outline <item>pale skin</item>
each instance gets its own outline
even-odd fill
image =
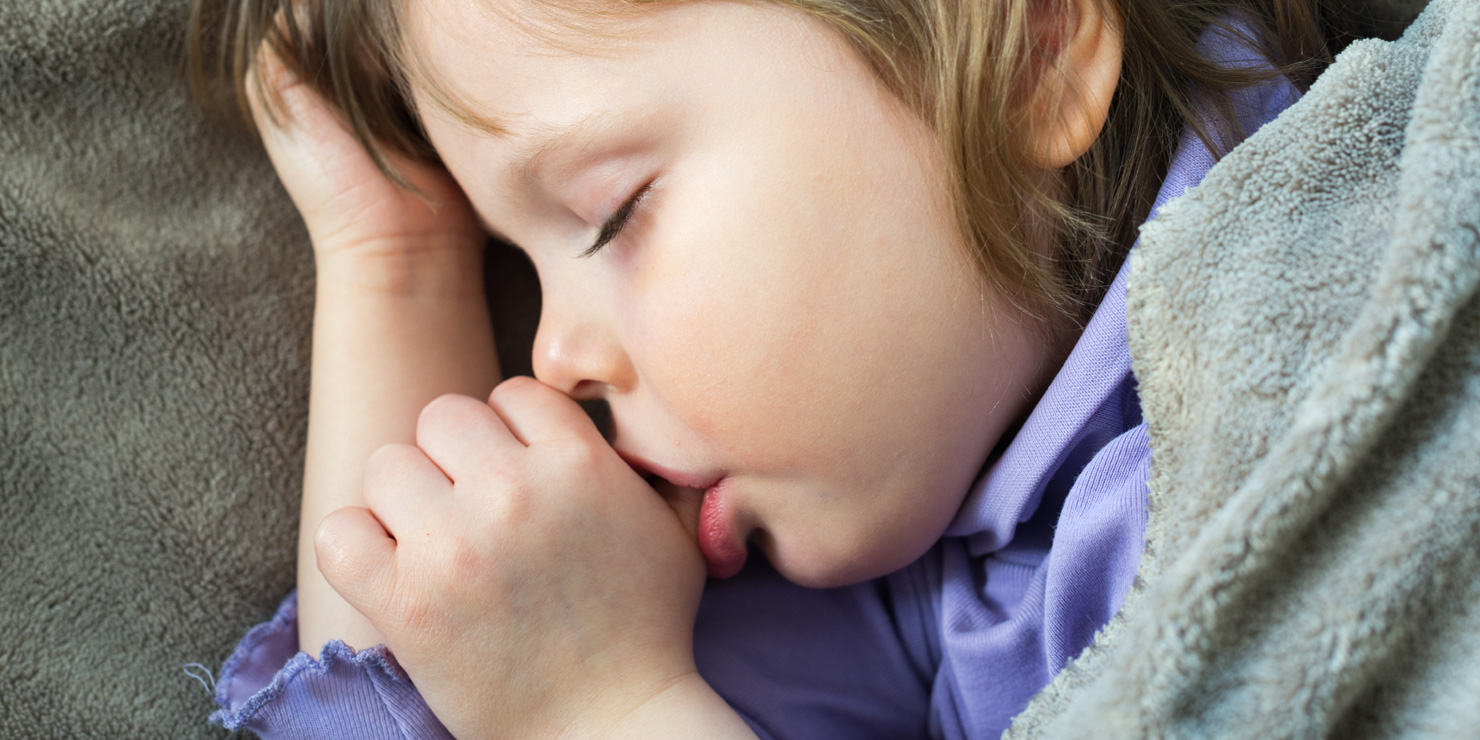
[[[418,90],[415,102],[447,170],[400,163],[437,202],[435,209],[381,177],[322,102],[288,78],[278,80],[290,116],[277,126],[253,103],[269,155],[309,227],[319,268],[309,440],[299,560],[300,646],[314,655],[327,639],[389,646],[455,737],[754,737],[693,668],[692,625],[706,570],[731,570],[726,554],[752,540],[787,578],[809,587],[849,584],[906,566],[939,538],[991,448],[1029,408],[1062,361],[1061,350],[1017,319],[971,270],[945,208],[939,154],[926,127],[877,85],[867,67],[819,22],[773,5],[711,2],[659,6],[583,54],[552,46],[476,0],[432,0],[410,10],[406,40],[443,84],[507,130],[497,134],[469,127]],[[1056,61],[1068,75],[1046,76],[1031,102],[1039,117],[1029,144],[1045,171],[1073,162],[1099,134],[1119,72],[1119,34],[1087,0]],[[485,226],[521,245],[538,267],[544,298],[531,378],[499,383],[478,263]],[[611,403],[616,433],[605,442],[571,399],[600,397]],[[581,258],[611,216],[646,187],[625,226],[600,252]],[[520,155],[537,141],[550,144],[531,166]],[[628,463],[697,488],[642,477]]]

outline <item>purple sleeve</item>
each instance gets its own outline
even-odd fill
[[[298,649],[296,590],[286,597],[272,619],[251,629],[225,663],[215,689],[215,701],[220,707],[209,719],[228,730],[249,729],[265,739],[371,740],[448,739],[452,737],[428,708],[412,682],[383,645],[356,652],[338,639],[325,645],[318,660]]]
[[[700,672],[763,740],[896,739],[924,736],[931,667],[919,663],[903,643],[917,641],[927,619],[902,620],[887,609],[890,585],[883,580],[843,589],[809,590],[784,581],[758,554],[744,572],[729,581],[712,581],[707,587],[696,625],[695,650]],[[450,737],[391,654],[383,645],[356,652],[337,640],[326,644],[319,659],[298,651],[296,592],[289,594],[272,619],[251,629],[225,663],[214,693],[219,708],[210,721],[228,729],[246,728],[269,740],[293,738],[395,740]]]

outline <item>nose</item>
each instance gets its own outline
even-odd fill
[[[534,344],[532,364],[536,379],[578,400],[591,400],[605,397],[610,393],[630,392],[636,385],[636,372],[618,337],[609,325],[599,317],[570,310],[546,301],[543,306]]]

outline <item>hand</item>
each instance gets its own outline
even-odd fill
[[[299,647],[315,656],[329,638],[362,648],[382,642],[382,636],[325,581],[315,564],[314,532],[327,513],[344,506],[362,504],[363,465],[372,452],[389,442],[412,441],[416,414],[432,399],[449,391],[486,396],[499,377],[483,281],[483,246],[486,240],[467,201],[450,176],[440,168],[393,157],[400,172],[432,199],[430,203],[396,185],[380,171],[347,129],[337,111],[298,78],[263,43],[245,80],[249,106],[271,161],[309,229],[317,264],[309,419],[298,549]],[[267,90],[254,84],[261,69]]]
[[[332,586],[373,623],[447,728],[457,737],[556,737],[569,727],[606,729],[674,687],[696,682],[691,632],[706,570],[694,537],[672,508],[615,454],[573,400],[531,378],[513,378],[495,389],[488,404],[466,396],[442,396],[425,408],[417,425],[416,444],[381,447],[367,464],[364,494],[368,508],[342,507],[325,518],[316,536],[318,564]],[[697,514],[697,497],[677,503],[691,521]]]
[[[445,169],[388,153],[388,158],[405,179],[426,194],[427,200],[394,184],[376,165],[347,128],[339,113],[300,79],[264,44],[257,58],[268,84],[282,104],[269,116],[268,105],[251,82],[257,70],[248,71],[249,106],[266,149],[283,184],[304,219],[320,263],[346,255],[353,260],[389,261],[392,267],[415,266],[407,257],[444,254],[448,252],[471,253],[479,259],[486,237],[466,197]]]

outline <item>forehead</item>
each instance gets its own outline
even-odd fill
[[[490,5],[488,0],[426,0],[409,9],[403,25],[406,53],[414,55],[428,84],[413,84],[412,95],[428,136],[446,166],[489,223],[520,244],[549,236],[530,234],[569,216],[564,199],[621,189],[623,172],[677,162],[714,167],[716,161],[769,161],[776,146],[874,110],[878,82],[841,36],[816,18],[777,3],[723,2],[660,2],[641,5],[636,12],[573,19],[568,15],[517,15],[520,4]],[[855,144],[882,134],[867,127],[851,135]],[[801,165],[777,161],[778,170],[792,171]]]
[[[424,117],[445,113],[467,125],[493,133],[507,133],[511,120],[528,117],[536,111],[552,115],[551,99],[581,99],[594,87],[618,81],[621,65],[641,58],[643,50],[651,51],[661,26],[652,21],[654,3],[607,2],[585,0],[426,0],[405,5],[401,15],[406,70],[417,106]]]

